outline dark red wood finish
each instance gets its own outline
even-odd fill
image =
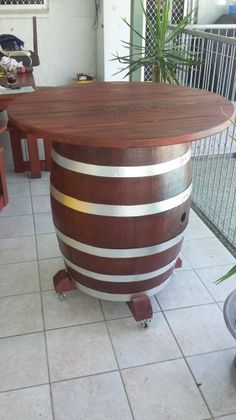
[[[233,106],[227,99],[205,91],[168,85],[144,83],[95,83],[88,85],[76,85],[35,92],[14,101],[9,108],[10,118],[20,129],[38,137],[42,137],[54,142],[53,146],[57,153],[67,159],[92,165],[113,166],[142,166],[167,162],[185,154],[189,147],[189,142],[217,133],[227,127],[234,112]],[[190,199],[185,200],[182,204],[156,214],[122,217],[95,215],[72,209],[66,204],[52,197],[52,209],[54,222],[59,231],[70,239],[95,247],[117,250],[150,247],[173,239],[183,231],[187,224],[190,205]],[[111,294],[129,295],[144,294],[160,285],[170,277],[180,250],[181,242],[164,251],[151,255],[125,259],[102,257],[77,250],[59,238],[59,244],[64,255],[77,269],[72,268],[66,263],[69,277],[91,290]],[[154,203],[170,199],[186,191],[191,182],[191,166],[190,162],[179,168],[159,175],[136,178],[111,178],[103,176],[82,174],[69,169],[64,169],[53,161],[51,184],[60,192],[74,199],[97,204],[131,206]],[[150,272],[148,279],[129,281],[105,281],[105,275],[136,276]],[[165,266],[174,260],[174,265],[163,273],[157,275],[150,273]],[[104,281],[96,279],[96,273],[104,276]],[[88,271],[82,274],[78,272],[81,268]]]
[[[150,256],[131,258],[123,258],[125,259],[99,257],[94,255],[90,255],[77,250],[67,245],[61,240],[59,238],[59,245],[63,255],[68,259],[75,264],[79,264],[80,267],[96,272],[101,272],[106,275],[128,275],[151,272],[168,264],[178,255],[181,249],[182,240],[176,245],[170,248],[169,250],[160,252]],[[114,229],[108,236],[115,236],[116,230]]]
[[[54,220],[55,225],[63,232],[66,232],[69,237],[74,238],[80,238],[80,241],[86,244],[106,248],[114,248],[118,242],[120,248],[132,248],[134,244],[138,247],[150,246],[167,241],[178,235],[187,226],[188,220],[188,216],[190,205],[190,199],[180,206],[159,214],[142,217],[127,218],[123,218],[122,223],[117,228],[113,217],[99,216],[82,213],[67,208],[52,198],[51,201]],[[105,235],[104,232],[114,232],[110,235]],[[181,222],[182,215],[185,215],[185,220]]]
[[[44,142],[45,158],[44,160],[40,160],[38,150],[37,137],[31,135],[27,136],[27,134],[18,128],[9,121],[7,130],[8,129],[10,136],[13,160],[14,165],[14,169],[16,173],[22,173],[29,170],[32,178],[37,178],[41,177],[41,170],[49,171],[51,168],[50,149],[51,145],[50,141]],[[17,83],[20,87],[31,86],[35,89],[36,88],[32,71],[25,73],[19,73],[17,76]],[[16,90],[11,94],[0,95],[0,110],[7,110],[10,103],[21,95],[22,95],[21,90]],[[21,141],[20,140],[26,138],[27,142],[27,146],[29,155],[29,160],[24,160],[23,155]],[[7,87],[7,83],[5,77],[0,80],[0,85]]]
[[[124,282],[121,283],[115,282],[99,281],[92,278],[81,275],[71,268],[66,266],[69,275],[79,283],[90,289],[105,293],[116,294],[131,294],[144,293],[151,289],[156,287],[160,285],[170,278],[170,277],[174,269],[170,269],[165,273],[151,279],[145,280],[144,281]]]
[[[71,291],[77,289],[76,282],[68,276],[66,270],[62,269],[63,270],[59,270],[53,278],[53,282],[56,293],[57,293],[60,295],[64,294],[66,292]]]
[[[191,160],[187,165],[165,174],[165,178],[158,176],[152,177],[152,182],[150,182],[150,177],[139,178],[138,183],[136,178],[123,178],[121,183],[120,178],[109,178],[89,176],[77,173],[76,177],[76,181],[79,185],[83,185],[83,188],[75,189],[74,185],[75,181],[75,175],[73,171],[69,171],[54,163],[54,168],[51,179],[52,184],[58,189],[62,190],[66,194],[80,200],[87,201],[95,203],[133,205],[143,203],[150,203],[150,196],[154,202],[164,200],[180,193],[188,187],[191,182]],[[99,148],[88,148],[66,145],[66,149],[64,144],[54,143],[53,147],[56,152],[65,157],[73,160],[91,164],[113,166],[134,166],[147,165],[165,162],[180,157],[186,153],[189,148],[189,143],[171,147],[168,146],[159,148],[145,148],[126,150],[118,150]],[[107,194],[112,190],[113,194]]]
[[[132,217],[117,217],[94,215],[71,209],[51,197],[52,210],[54,223],[59,231],[68,237],[87,245],[91,245],[95,247],[113,249],[141,248],[161,244],[181,234],[187,225],[190,206],[190,199],[170,210],[155,214]],[[91,203],[111,205],[129,205],[148,204],[170,199],[187,190],[191,183],[191,160],[182,167],[159,175],[133,178],[113,178],[81,174],[64,168],[53,161],[51,179],[52,186],[67,196]],[[76,158],[84,163],[110,167],[117,166],[135,167],[141,165],[153,165],[163,163],[167,166],[169,161],[182,156],[189,150],[190,144],[183,144],[157,148],[148,148],[132,149],[133,153],[129,150],[80,147],[77,153],[78,147],[54,142],[53,149],[60,155],[74,162]],[[133,258],[109,258],[93,255],[79,251],[58,238],[62,254],[72,263],[87,270],[104,275],[128,275],[149,273],[162,268],[174,261],[180,252],[182,241],[164,251],[150,255]],[[149,283],[154,288],[166,280],[174,268],[174,263],[172,269],[164,274],[152,277],[144,281],[122,283],[99,281],[84,276],[67,266],[70,276],[85,285],[93,285],[96,290],[112,293],[116,290],[124,294],[132,294],[135,288],[140,292],[148,289]]]
[[[213,93],[201,90],[163,84],[138,83],[108,83],[104,82],[81,85],[68,86],[39,91],[21,97],[9,105],[9,114],[11,119],[22,130],[40,137],[72,144],[100,147],[110,147],[121,148],[158,146],[183,143],[199,139],[221,131],[228,126],[228,119],[232,117],[234,112],[234,107],[228,100]]]
[[[152,306],[150,301],[148,297],[146,296],[142,296],[140,297],[132,298],[130,302],[128,302],[128,306],[136,321],[149,320],[152,318],[153,312]],[[145,322],[144,326],[146,327],[148,326]]]

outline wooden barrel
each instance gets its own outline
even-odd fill
[[[180,250],[189,215],[191,188],[191,152],[189,143],[161,147],[118,149],[77,146],[54,142],[52,152],[51,199],[53,218],[60,247],[69,276],[78,282],[78,287],[87,294],[103,299],[119,301],[130,301],[132,297],[144,294],[150,296],[156,293],[171,276]]]

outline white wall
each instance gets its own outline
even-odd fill
[[[99,81],[103,81],[104,79],[104,73],[105,69],[104,62],[104,6],[103,1],[101,1],[100,5],[99,16],[98,14],[97,34],[97,69],[96,74],[98,82]]]
[[[228,6],[221,5],[217,4],[217,0],[199,0],[198,15],[198,24],[210,24],[215,22],[221,15],[229,13],[228,12]]]
[[[130,23],[130,0],[103,0],[102,3],[101,13],[98,30],[98,73],[97,71],[98,80],[113,81],[125,80],[124,77],[124,73],[113,75],[123,66],[117,61],[111,61],[113,57],[113,54],[126,55],[127,51],[122,44],[121,39],[129,42],[130,36],[130,31],[128,26],[123,22],[122,18],[124,18]],[[103,67],[101,61],[101,56],[103,60]]]
[[[77,72],[84,72],[93,76],[97,75],[98,80],[124,80],[124,73],[114,76],[121,66],[117,61],[111,61],[112,55],[118,51],[119,55],[124,55],[128,52],[122,45],[121,40],[129,41],[129,27],[122,21],[122,17],[130,21],[130,6],[131,0],[101,0],[102,10],[97,32],[93,27],[95,12],[94,0],[49,0],[49,14],[39,15],[37,19],[39,52],[41,65],[33,70],[37,86],[58,85],[70,83]],[[12,33],[24,40],[26,48],[32,49],[32,19],[23,15],[16,17],[0,14],[0,33]],[[216,5],[216,0],[199,0],[199,23],[212,23],[221,15],[228,12],[227,6]],[[98,41],[95,40],[98,33]]]
[[[49,0],[49,14],[37,17],[39,55],[40,57],[41,65],[34,69],[34,75],[37,86],[56,85],[71,83],[77,72],[83,72],[95,76],[96,72],[96,30],[92,28],[94,20],[95,14],[94,0]],[[12,33],[25,41],[25,47],[32,50],[32,18],[28,17],[14,17],[13,16],[0,14],[0,33]]]

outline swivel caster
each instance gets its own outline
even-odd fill
[[[141,324],[142,327],[144,328],[148,328],[149,326],[150,321],[151,323],[151,319],[146,319],[148,320],[144,320]]]
[[[61,293],[59,294],[58,294],[60,302],[61,301],[62,301],[66,299],[66,297],[65,293]]]
[[[144,327],[147,328],[148,324],[148,320],[152,319],[153,312],[151,303],[149,297],[145,295],[140,296],[132,298],[131,301],[127,302],[129,308],[134,318],[137,322],[142,322]]]
[[[59,271],[55,274],[53,278],[53,282],[56,293],[58,293],[60,301],[61,299],[62,301],[65,297],[65,292],[67,292],[73,290],[77,290],[76,282],[70,277],[69,276],[66,270],[65,271],[64,269]]]

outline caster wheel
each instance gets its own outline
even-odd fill
[[[151,321],[151,319],[147,319],[149,320],[144,320],[141,325],[142,325],[143,328],[148,328]]]
[[[57,296],[59,296],[59,300],[62,301],[66,299],[66,295],[63,293],[62,293]]]

